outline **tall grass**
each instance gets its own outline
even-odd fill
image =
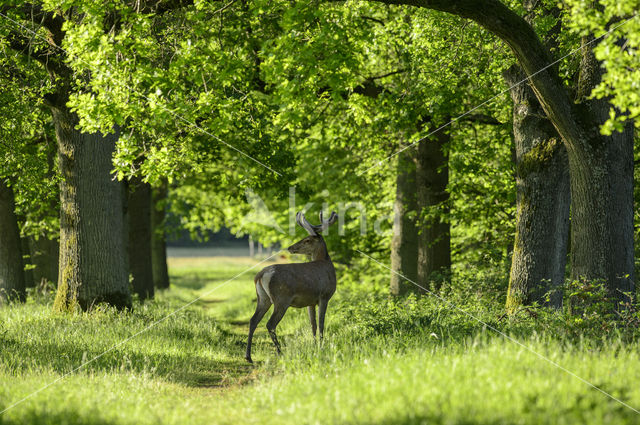
[[[247,323],[254,307],[253,271],[222,285],[255,262],[242,259],[178,259],[170,264],[173,288],[128,314],[105,309],[88,314],[60,315],[50,312],[51,296],[32,297],[28,304],[0,308],[0,411],[56,380],[60,380],[0,415],[0,424],[235,424],[242,423],[289,424],[611,424],[640,423],[639,414],[539,357],[544,356],[636,409],[640,408],[640,362],[636,338],[612,333],[600,338],[596,333],[583,337],[568,331],[567,319],[560,315],[526,315],[512,320],[502,316],[499,303],[445,288],[443,294],[458,307],[524,343],[531,351],[501,337],[467,315],[430,297],[391,300],[379,285],[346,280],[329,306],[327,336],[322,345],[312,339],[305,310],[290,309],[278,329],[284,345],[284,355],[277,358],[261,323],[254,348],[255,367],[244,363]],[[201,299],[163,321],[165,316],[201,295]],[[78,370],[73,369],[96,356],[100,357]],[[113,346],[139,332],[137,336],[117,347]]]

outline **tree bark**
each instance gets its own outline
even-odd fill
[[[396,197],[394,203],[394,213],[393,234],[391,250],[391,266],[392,270],[390,286],[391,295],[403,295],[409,292],[415,292],[417,287],[407,279],[417,283],[418,279],[417,267],[418,249],[418,229],[416,223],[417,214],[416,173],[416,147],[409,147],[398,155],[396,182]]]
[[[441,280],[434,280],[434,273],[445,274],[450,273],[451,261],[449,211],[448,201],[450,196],[447,191],[448,179],[448,144],[450,140],[450,134],[441,129],[430,138],[419,143],[416,174],[418,183],[417,188],[417,197],[418,209],[421,213],[418,223],[419,231],[418,258],[418,283],[425,288],[432,286],[439,287]]]
[[[0,304],[13,301],[17,301],[24,302],[26,297],[25,288],[24,271],[22,255],[20,233],[15,212],[14,192],[4,179],[0,178]]]
[[[629,233],[628,216],[633,213],[627,198],[629,184],[627,158],[621,159],[624,170],[620,175],[613,174],[611,161],[614,149],[627,156],[626,143],[609,143],[617,137],[627,140],[624,136],[602,137],[599,130],[600,123],[591,106],[573,103],[559,76],[548,49],[543,45],[531,25],[501,2],[497,0],[379,0],[383,3],[410,5],[443,11],[473,20],[503,40],[512,50],[520,65],[528,76],[533,90],[544,111],[562,138],[568,154],[572,203],[571,218],[571,258],[572,276],[605,281],[611,293],[633,288],[633,251],[629,249]],[[623,235],[622,247],[612,238]],[[592,56],[590,48],[585,46],[584,51]],[[585,73],[585,64],[583,60],[581,75]],[[618,199],[624,201],[619,205],[613,203]]]
[[[112,160],[117,134],[104,135],[83,133],[76,129],[78,117],[67,109],[63,101],[51,106],[58,144],[58,157],[61,176],[60,193],[61,198],[60,237],[60,251],[58,285],[54,309],[60,311],[72,311],[79,307],[86,311],[101,301],[119,308],[131,308],[131,299],[123,255],[124,249],[123,239],[122,186],[112,175]]]
[[[128,212],[128,229],[129,241],[128,245],[129,259],[129,266],[132,277],[133,289],[141,301],[154,298],[154,290],[151,243],[152,239],[151,224],[151,188],[149,184],[143,182],[139,177],[134,177],[129,181]]]
[[[603,245],[609,250],[607,260],[603,265],[610,295],[619,300],[627,300],[624,294],[634,290],[635,275],[634,264],[634,230],[633,225],[634,201],[633,197],[634,167],[633,155],[634,129],[633,122],[628,122],[623,131],[614,133],[610,136],[601,136],[602,141],[598,148],[599,155],[594,155],[591,159],[591,167],[595,170],[602,170],[604,177],[597,180],[598,185],[582,180],[576,188],[576,197],[589,197],[592,191],[601,194],[608,203],[604,220],[600,216],[598,221],[592,220],[597,228],[604,227],[609,239],[608,243]],[[601,65],[596,59],[591,48],[584,46],[590,39],[584,37],[577,95],[585,117],[593,121],[594,131],[598,131],[600,126],[609,118],[609,112],[612,106],[606,99],[589,99],[592,89],[600,82],[603,72]],[[591,238],[586,227],[572,228],[572,278],[577,279],[582,277],[603,279],[599,276],[590,276],[590,270],[584,267],[586,261],[589,261],[590,253],[586,247],[578,245]]]
[[[33,272],[35,285],[40,285],[43,281],[57,283],[58,275],[59,271],[58,266],[58,262],[60,253],[58,240],[49,238],[45,236],[41,236],[37,238],[30,237],[31,262],[35,266]]]
[[[548,291],[559,288],[564,280],[568,246],[570,193],[567,154],[557,132],[545,115],[528,83],[515,85],[526,77],[518,66],[513,66],[502,74],[510,87],[510,92],[513,102],[513,131],[516,153],[516,186],[517,190],[516,231],[506,305],[508,312],[514,312],[518,307],[536,302],[546,304],[545,295]],[[559,309],[562,304],[562,291],[553,291],[548,304]]]
[[[164,226],[165,216],[165,204],[168,192],[168,187],[165,181],[158,187],[152,189],[152,213],[151,217],[152,237],[152,256],[153,280],[155,288],[164,289],[169,288],[170,284],[168,272],[166,252],[166,239]]]

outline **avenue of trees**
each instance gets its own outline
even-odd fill
[[[0,10],[0,154],[0,302],[25,301],[26,288],[47,280],[56,284],[55,310],[87,310],[100,303],[131,309],[133,294],[141,301],[153,298],[155,289],[169,287],[165,251],[165,235],[177,226],[196,233],[224,226],[239,234],[250,234],[267,245],[295,240],[275,227],[289,230],[291,188],[295,188],[296,209],[311,201],[316,212],[325,201],[334,210],[341,204],[340,231],[329,232],[328,241],[337,262],[349,265],[353,274],[373,275],[358,250],[389,261],[394,273],[387,277],[392,295],[420,292],[415,284],[436,291],[443,282],[485,271],[503,279],[507,313],[533,303],[562,307],[562,286],[568,279],[602,282],[613,300],[625,302],[635,290],[638,189],[634,192],[634,145],[640,105],[640,33],[639,2],[526,1],[472,0],[314,1],[46,0],[33,2],[3,1]],[[242,219],[253,210],[247,192],[261,197],[279,226],[268,226]]]

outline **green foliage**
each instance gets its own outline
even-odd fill
[[[640,79],[640,60],[638,54],[640,47],[640,21],[637,17],[637,12],[640,6],[640,2],[636,0],[622,2],[607,0],[598,3],[598,7],[594,7],[592,3],[580,0],[572,0],[565,3],[571,16],[567,21],[569,27],[576,33],[584,37],[600,37],[610,31],[612,32],[596,43],[593,50],[596,58],[604,64],[605,72],[600,83],[592,92],[592,97],[600,99],[607,98],[613,107],[610,112],[610,117],[602,127],[601,132],[608,135],[615,131],[621,131],[627,121],[632,120],[638,125],[636,119],[640,114],[640,96],[638,86]]]
[[[58,231],[58,212],[56,204],[58,195],[58,182],[55,137],[53,133],[53,127],[43,104],[43,97],[50,92],[52,87],[48,78],[41,68],[35,67],[30,59],[9,49],[6,33],[11,29],[10,23],[4,18],[0,23],[0,79],[4,88],[0,92],[0,158],[0,179],[6,179],[13,187],[16,199],[16,212],[19,218],[22,234],[38,237],[44,234],[56,235]],[[37,51],[41,46],[37,42],[33,48]]]
[[[155,14],[141,13],[128,2],[49,1],[42,3],[46,10],[57,10],[64,18],[66,61],[72,72],[69,106],[78,113],[82,130],[110,132],[119,127],[120,137],[113,165],[120,179],[137,173],[153,184],[167,178],[172,188],[169,205],[181,226],[196,234],[226,226],[239,235],[248,233],[265,244],[292,242],[296,237],[287,235],[290,220],[289,187],[296,187],[296,209],[311,201],[313,216],[323,204],[344,216],[343,234],[331,233],[328,240],[339,261],[350,262],[356,248],[373,252],[387,249],[390,240],[395,171],[393,155],[401,147],[418,140],[493,95],[502,84],[500,72],[506,65],[507,50],[490,33],[457,17],[421,9],[409,13],[404,8],[365,3],[333,4],[277,1],[235,2],[224,8],[204,2]],[[454,251],[461,261],[486,261],[474,254],[478,245],[486,246],[492,261],[502,261],[512,232],[513,194],[508,125],[495,129],[463,120],[444,130],[453,133],[450,151],[452,216],[447,218],[454,226]],[[277,226],[268,226],[245,219],[255,209],[246,193],[250,192],[261,198],[273,214]],[[508,123],[509,110],[504,102],[494,102],[476,110]],[[34,48],[45,49],[45,30],[37,29]],[[236,148],[282,175],[277,175],[233,149]],[[361,214],[366,218],[366,235],[361,235]],[[37,64],[30,64],[31,72],[43,72]],[[365,213],[348,207],[357,203]]]
[[[580,279],[572,281],[567,281],[563,287],[556,289],[563,292],[563,307],[561,312],[552,312],[542,308],[525,308],[521,311],[529,315],[540,316],[538,323],[546,330],[553,330],[558,336],[571,340],[579,340],[596,341],[595,346],[604,339],[617,338],[624,340],[634,340],[638,337],[640,322],[639,305],[635,294],[618,294],[613,298],[603,282]]]

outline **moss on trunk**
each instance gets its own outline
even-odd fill
[[[568,166],[566,151],[551,122],[547,119],[531,88],[526,84],[514,85],[525,77],[520,67],[514,66],[503,74],[508,85],[512,86],[510,93],[513,101],[513,132],[516,155],[516,186],[517,190],[516,213],[516,228],[506,305],[507,312],[512,313],[522,306],[535,302],[546,305],[545,294],[563,284],[566,264],[569,227],[569,206],[570,200]],[[556,290],[548,302],[558,308],[562,303],[561,292]]]
[[[85,134],[76,129],[78,117],[63,104],[51,107],[58,145],[59,168],[61,173],[60,194],[61,215],[60,220],[60,244],[58,288],[53,308],[58,311],[88,310],[97,304],[105,302],[118,308],[132,307],[128,283],[123,241],[124,223],[122,200],[122,184],[112,178],[112,157],[118,135]]]

